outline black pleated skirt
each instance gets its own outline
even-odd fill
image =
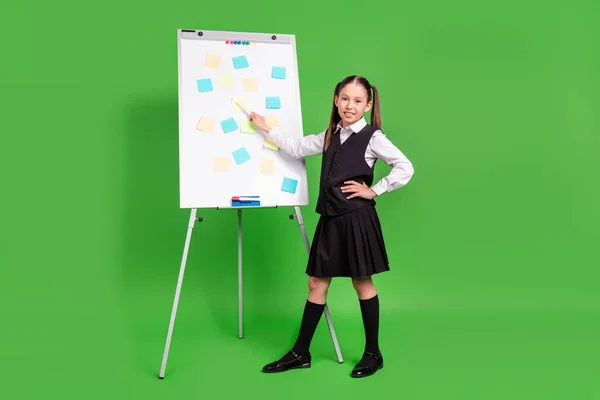
[[[380,221],[374,206],[368,206],[337,216],[330,216],[322,215],[318,222],[314,236],[306,272],[309,276],[318,277],[366,277],[389,270],[389,263],[381,228]]]

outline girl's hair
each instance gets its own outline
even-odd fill
[[[380,110],[379,94],[375,86],[370,84],[368,80],[365,77],[354,75],[347,77],[335,86],[332,108],[329,125],[325,137],[324,149],[327,149],[331,141],[331,137],[336,130],[338,124],[341,119],[335,103],[335,97],[339,95],[342,89],[348,84],[352,83],[363,86],[367,93],[367,103],[373,101],[371,112],[370,124],[377,129],[382,129],[382,124]]]

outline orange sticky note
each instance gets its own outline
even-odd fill
[[[229,158],[227,157],[215,157],[214,160],[214,171],[219,172],[228,171],[229,167]]]
[[[205,63],[204,65],[209,68],[216,69],[219,67],[220,63],[220,57],[215,55],[209,54],[206,57]]]
[[[243,82],[244,90],[247,92],[254,92],[258,91],[258,87],[257,80],[253,78],[247,78],[249,79],[244,79]]]
[[[277,118],[276,115],[270,114],[269,115],[265,115],[265,122],[269,127],[274,128],[279,126],[279,123]]]
[[[204,117],[202,117],[198,123],[196,129],[205,132],[212,132],[214,127],[214,121],[211,120]]]
[[[267,138],[266,138],[264,143],[264,147],[270,149],[277,151],[279,150],[279,147],[276,145],[271,141]]]
[[[273,174],[274,170],[274,160],[261,160],[260,165],[260,172],[266,174]]]

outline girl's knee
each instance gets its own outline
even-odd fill
[[[326,291],[329,287],[331,280],[331,278],[323,278],[309,277],[308,283],[309,289],[309,290],[314,291]]]
[[[371,287],[373,286],[373,283],[371,277],[360,277],[358,278],[352,278],[352,283],[354,287],[356,290],[360,290],[364,288]]]
[[[364,278],[359,278],[353,279],[353,285],[358,296],[362,300],[370,299],[377,294],[373,281],[369,276]]]

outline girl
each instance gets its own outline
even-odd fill
[[[350,277],[359,299],[366,341],[363,356],[350,373],[353,378],[370,376],[383,367],[383,359],[378,342],[379,318],[379,299],[371,275],[390,270],[380,224],[375,208],[375,197],[405,185],[413,175],[413,166],[400,150],[391,143],[382,132],[378,91],[366,78],[359,76],[349,76],[335,86],[332,110],[328,128],[319,134],[295,138],[287,136],[278,128],[270,128],[261,115],[251,112],[251,121],[285,152],[295,158],[322,153],[320,188],[316,209],[320,216],[314,236],[306,272],[309,277],[309,289],[299,332],[294,347],[280,359],[264,366],[263,372],[281,372],[296,368],[309,368],[311,361],[309,347],[325,306],[328,289],[333,277]],[[392,167],[391,173],[372,186],[374,166],[376,159],[381,159]],[[366,123],[363,114],[372,109],[370,123]]]

